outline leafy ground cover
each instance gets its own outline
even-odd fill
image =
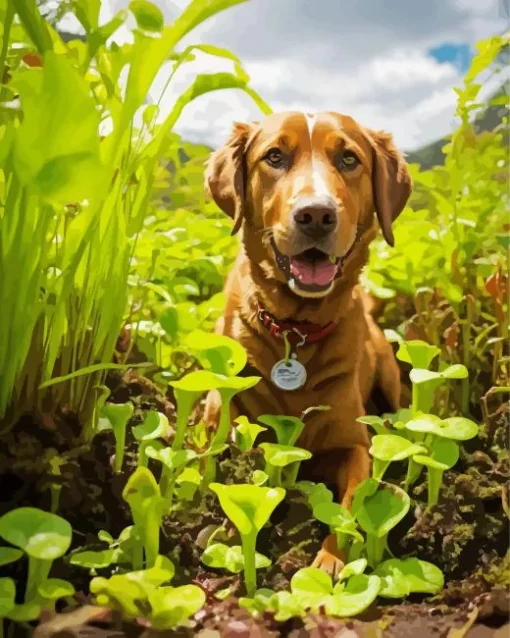
[[[482,41],[458,95],[458,127],[444,148],[445,164],[426,171],[411,165],[416,192],[395,228],[395,250],[376,239],[362,282],[372,295],[375,314],[395,347],[409,401],[397,414],[360,416],[372,431],[373,476],[359,487],[350,513],[334,503],[329,487],[307,480],[308,453],[295,445],[307,419],[263,414],[255,424],[242,417],[231,424],[228,406],[233,396],[259,379],[237,377],[247,358],[239,344],[209,334],[223,307],[222,285],[238,249],[228,222],[203,195],[203,165],[209,149],[184,143],[171,130],[184,105],[206,91],[235,86],[249,93],[266,113],[270,108],[254,93],[239,60],[228,51],[207,45],[179,50],[179,40],[209,16],[240,0],[193,1],[172,25],[165,26],[157,8],[144,0],[132,1],[129,9],[136,22],[133,44],[117,46],[108,39],[127,18],[122,11],[107,25],[99,25],[99,1],[69,1],[61,10],[74,12],[86,36],[65,43],[33,2],[0,0],[2,47],[0,54],[0,300],[3,316],[0,326],[0,628],[9,636],[161,635],[242,636],[503,636],[508,630],[510,450],[508,319],[507,121],[481,134],[472,124],[473,115],[487,107],[505,106],[506,95],[479,103],[480,77],[495,72],[508,40],[497,37]],[[164,120],[158,117],[158,106],[143,104],[151,81],[160,69],[174,71],[198,54],[220,56],[233,66],[233,72],[198,76]],[[328,532],[335,534],[346,555],[346,567],[333,578],[309,567]],[[200,420],[204,393],[214,387],[222,395],[222,424],[215,434],[207,432]],[[123,67],[129,69],[125,92],[120,78]]]

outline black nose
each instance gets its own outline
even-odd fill
[[[296,209],[293,213],[293,217],[296,224],[303,233],[315,239],[319,239],[328,235],[337,227],[337,215],[335,210],[328,206],[309,205]]]

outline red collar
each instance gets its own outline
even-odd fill
[[[307,321],[298,321],[290,319],[282,320],[278,320],[266,310],[258,303],[257,306],[257,315],[260,322],[264,325],[271,335],[277,338],[283,338],[283,333],[288,333],[287,337],[291,345],[300,345],[316,343],[330,334],[335,329],[336,324],[331,321],[323,326]]]

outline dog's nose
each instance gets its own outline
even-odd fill
[[[293,213],[293,218],[296,224],[304,234],[317,239],[321,238],[333,232],[337,225],[337,215],[335,210],[331,206],[317,205],[307,205],[296,209]]]

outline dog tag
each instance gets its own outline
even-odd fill
[[[283,359],[277,362],[273,367],[271,371],[271,379],[274,385],[280,389],[288,391],[296,390],[304,386],[307,378],[306,368],[296,359],[296,355],[292,353],[292,358],[287,361]]]

